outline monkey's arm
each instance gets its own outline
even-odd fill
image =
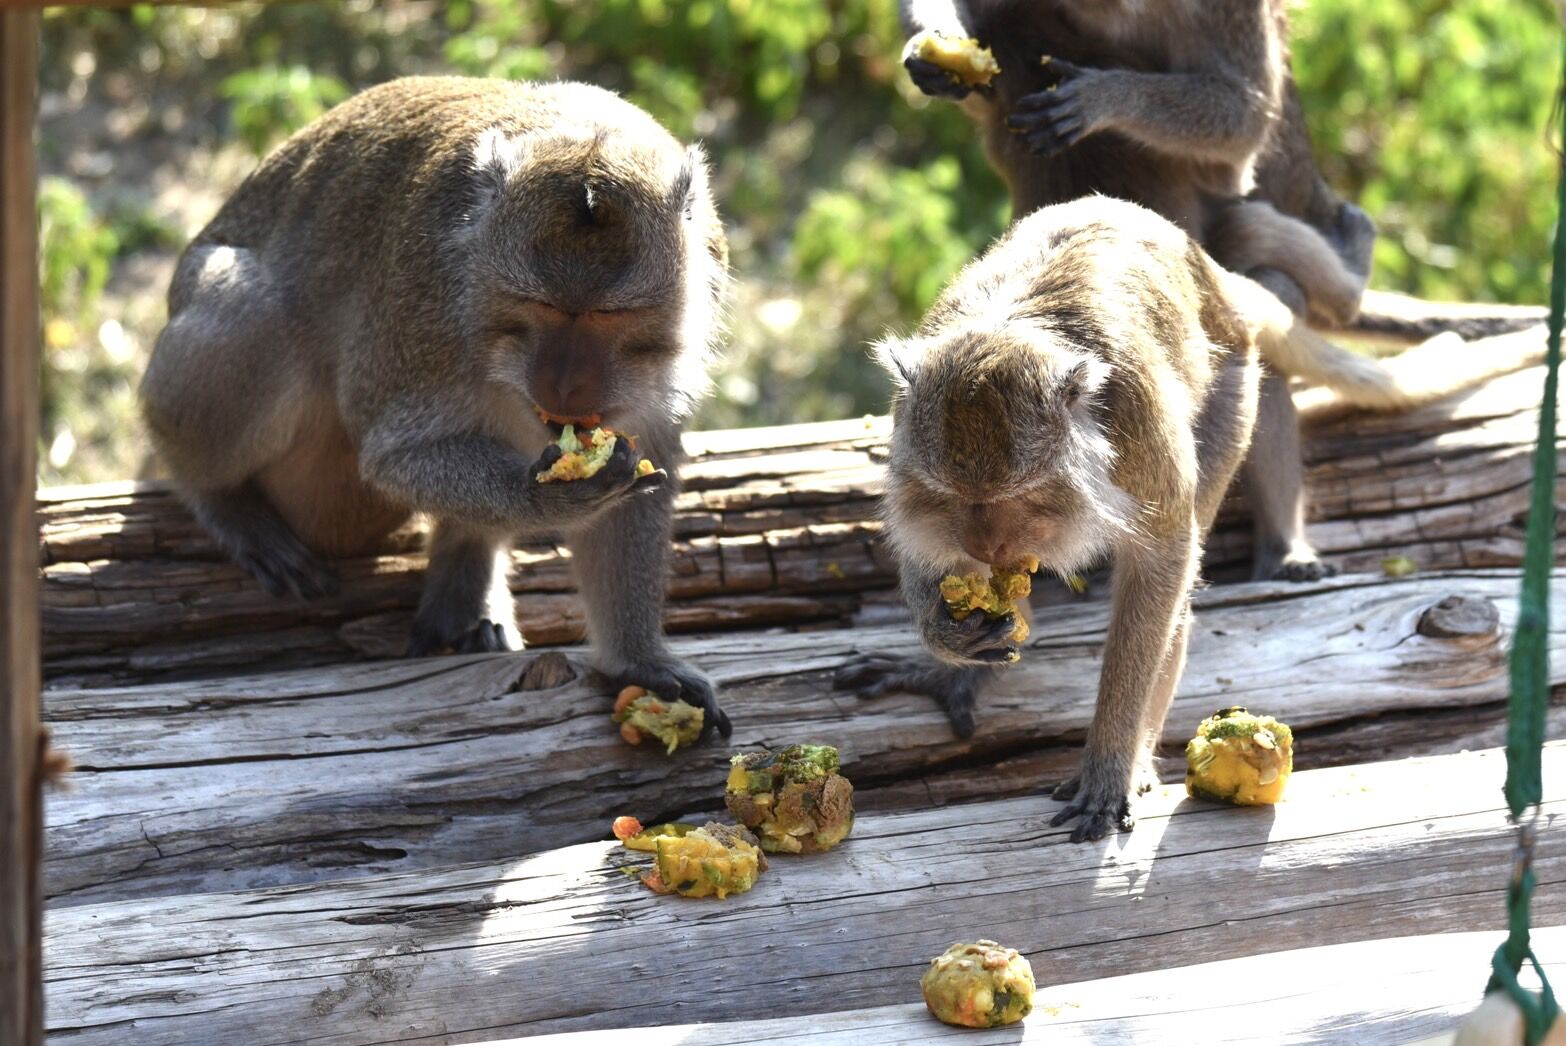
[[[1051,58],[1046,66],[1061,78],[1055,87],[1020,98],[1006,124],[1037,151],[1056,154],[1090,134],[1113,131],[1167,155],[1242,166],[1258,152],[1281,108],[1282,64],[1277,29],[1266,4],[1255,0],[1206,0],[1193,6],[1200,18],[1193,30],[1208,42],[1212,59],[1204,68],[1171,72],[1144,72],[1119,68],[1090,68]]]
[[[410,508],[480,528],[511,532],[532,528],[559,528],[564,521],[590,518],[630,493],[655,489],[664,479],[659,473],[638,479],[628,444],[620,438],[608,463],[592,478],[570,482],[539,484],[536,478],[560,452],[552,445],[537,462],[530,462],[513,447],[493,437],[475,433],[442,434],[421,427],[417,413],[383,418],[372,428],[362,443],[360,469],[365,479]]]
[[[1129,805],[1139,763],[1146,755],[1148,714],[1193,583],[1199,546],[1193,518],[1183,534],[1138,544],[1128,542],[1117,552],[1112,574],[1112,602],[1095,714],[1087,732],[1083,762],[1077,776],[1057,790],[1055,797],[1068,800],[1066,807],[1051,821],[1055,826],[1080,817],[1071,837],[1074,842],[1101,838],[1114,829],[1129,830],[1133,823]]]
[[[574,568],[587,619],[587,629],[599,669],[618,686],[641,685],[669,699],[682,699],[705,710],[703,735],[715,729],[725,738],[732,734],[730,721],[718,702],[713,684],[700,670],[678,659],[667,648],[662,632],[675,483],[666,483],[650,494],[628,499],[567,535]],[[674,465],[680,453],[678,434],[672,428],[662,434],[643,435],[649,459],[661,465]]]

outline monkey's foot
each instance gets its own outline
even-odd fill
[[[1087,110],[1091,81],[1097,70],[1080,67],[1059,59],[1050,59],[1047,65],[1047,70],[1060,76],[1059,85],[1023,96],[1016,103],[1013,111],[1006,119],[1007,129],[1020,136],[1025,144],[1036,153],[1047,156],[1056,155],[1070,148],[1092,131]]]
[[[1052,794],[1053,799],[1066,802],[1066,806],[1051,819],[1050,826],[1060,826],[1075,818],[1081,819],[1073,829],[1070,838],[1075,843],[1100,840],[1113,831],[1131,831],[1135,824],[1130,809],[1130,795],[1125,785],[1111,780],[1088,767],[1057,787]]]
[[[456,636],[450,636],[434,626],[416,620],[405,653],[406,657],[415,658],[448,651],[457,654],[492,653],[507,652],[521,649],[509,640],[506,627],[486,618],[481,620],[471,628]]]
[[[980,684],[989,676],[989,670],[975,667],[961,667],[935,664],[911,665],[908,660],[881,655],[863,655],[843,665],[833,674],[834,689],[854,691],[860,699],[872,699],[891,693],[908,693],[919,694],[933,698],[946,714],[956,735],[961,738],[971,737],[976,729],[976,702]]]
[[[689,704],[702,708],[704,713],[701,739],[706,739],[715,728],[724,739],[732,736],[732,726],[728,716],[719,705],[713,684],[706,676],[694,667],[672,658],[644,662],[609,677],[616,691],[628,686],[640,686],[668,700],[682,700]]]
[[[1263,556],[1259,554],[1253,576],[1257,579],[1284,580],[1294,582],[1312,582],[1335,576],[1338,572],[1336,567],[1319,559],[1313,551],[1297,552],[1282,556]]]
[[[339,584],[335,571],[302,544],[296,536],[284,527],[257,528],[233,541],[233,559],[251,573],[270,594],[280,597],[291,594],[307,600],[337,593]]]

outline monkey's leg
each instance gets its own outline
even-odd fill
[[[733,734],[730,720],[719,704],[713,683],[702,671],[671,654],[664,640],[663,625],[675,484],[667,481],[655,489],[629,497],[567,536],[598,668],[618,686],[639,685],[670,699],[681,699],[705,709],[703,736],[715,728],[726,738]],[[671,467],[679,456],[678,433],[672,432],[645,437],[650,460]]]
[[[308,599],[337,592],[338,583],[334,571],[305,547],[279,513],[250,480],[235,486],[216,490],[185,489],[180,493],[200,525],[236,563],[251,573],[273,596],[292,594]]]
[[[314,404],[306,366],[289,357],[288,324],[264,265],[249,249],[210,246],[193,248],[182,260],[170,294],[175,313],[158,339],[138,393],[156,451],[175,477],[178,489],[200,523],[235,561],[250,570],[272,594],[318,595],[335,589],[334,573],[310,552],[257,485],[256,476],[269,464],[287,453]]]
[[[1113,830],[1129,831],[1135,823],[1129,805],[1140,765],[1145,767],[1146,729],[1167,666],[1175,665],[1173,650],[1183,609],[1193,583],[1198,546],[1194,520],[1185,536],[1147,543],[1144,547],[1122,546],[1112,572],[1112,606],[1097,704],[1086,738],[1084,758],[1078,774],[1055,791],[1056,798],[1066,799],[1066,806],[1050,822],[1057,826],[1079,817],[1070,837],[1073,842],[1100,839]]]
[[[521,637],[515,622],[514,601],[507,582],[510,563],[509,542],[489,532],[476,531],[446,519],[438,523],[430,545],[430,554],[424,587],[407,648],[407,656],[420,657],[450,648],[457,653],[495,652],[522,649]]]

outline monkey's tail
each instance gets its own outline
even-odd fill
[[[1279,372],[1330,389],[1336,406],[1402,411],[1427,403],[1541,361],[1546,350],[1543,326],[1532,327],[1471,343],[1452,331],[1439,334],[1394,357],[1379,359],[1352,352],[1311,329],[1278,299],[1248,279],[1239,285],[1237,302],[1255,332],[1263,360]]]
[[[1366,290],[1363,296],[1358,317],[1343,329],[1359,339],[1396,344],[1410,344],[1424,341],[1444,333],[1454,333],[1467,341],[1518,332],[1545,323],[1548,310],[1542,307],[1440,302],[1433,302],[1394,292]]]

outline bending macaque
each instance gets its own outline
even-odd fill
[[[1181,226],[1227,268],[1250,276],[1314,322],[1414,340],[1446,328],[1468,336],[1518,330],[1542,321],[1542,314],[1528,309],[1492,317],[1459,316],[1444,323],[1412,314],[1406,297],[1379,295],[1376,304],[1401,310],[1397,315],[1366,316],[1360,308],[1376,230],[1365,213],[1330,192],[1315,163],[1288,60],[1283,0],[903,0],[904,19],[911,33],[926,30],[976,39],[992,49],[1002,71],[985,87],[968,87],[908,49],[904,61],[915,83],[928,94],[959,100],[982,128],[990,161],[1009,184],[1015,215],[1096,192],[1140,203]],[[1310,580],[1332,572],[1306,540],[1298,420],[1283,377],[1264,374],[1256,445],[1245,471],[1255,516],[1255,576]]]
[[[140,389],[153,442],[197,518],[223,549],[274,593],[318,596],[336,585],[323,556],[362,554],[415,511],[434,519],[428,572],[408,652],[515,650],[521,646],[506,578],[510,541],[522,533],[561,534],[569,545],[598,666],[618,685],[634,683],[706,707],[706,726],[731,731],[707,678],[669,653],[661,631],[675,481],[667,472],[636,476],[637,452],[621,437],[607,466],[587,480],[538,483],[559,452],[551,420],[601,424],[639,436],[639,452],[671,471],[678,461],[680,425],[701,389],[717,335],[728,253],[699,149],[683,147],[648,115],[608,92],[582,84],[411,77],[366,90],[290,138],[247,179],[183,254],[169,292],[169,318]]]
[[[1449,393],[1434,383],[1411,395],[1409,379],[1300,327],[1297,317],[1264,287],[1217,266],[1181,229],[1144,208],[1107,197],[1089,197],[1030,213],[951,281],[912,336],[885,340],[876,353],[897,383],[885,500],[886,535],[899,564],[901,588],[925,644],[940,664],[910,666],[906,658],[872,655],[841,668],[834,683],[868,697],[896,690],[930,694],[941,704],[960,737],[974,733],[976,699],[985,679],[1018,656],[1014,616],[953,618],[940,594],[941,577],[1038,559],[1043,568],[1069,577],[1107,554],[1112,562],[1111,610],[1097,703],[1080,772],[1055,792],[1068,803],[1053,823],[1078,819],[1071,838],[1078,842],[1131,826],[1130,795],[1152,783],[1151,754],[1183,669],[1193,587],[1207,531],[1251,440],[1262,360],[1285,375],[1299,375],[1393,407]]]

